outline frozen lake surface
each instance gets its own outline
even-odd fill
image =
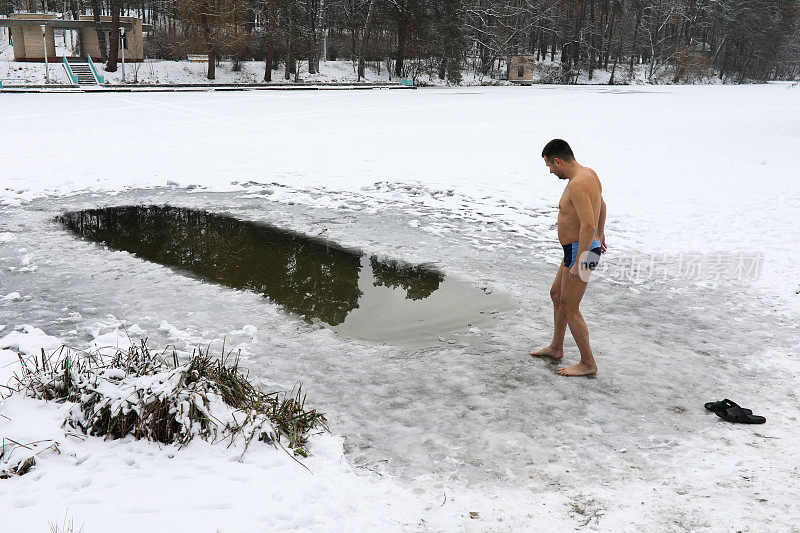
[[[546,87],[323,94],[235,95],[17,96],[0,122],[6,125],[0,215],[0,293],[19,295],[0,302],[0,336],[20,325],[30,324],[76,347],[132,332],[149,335],[151,346],[221,344],[241,350],[243,364],[265,387],[289,389],[301,380],[314,406],[328,415],[333,433],[344,437],[347,460],[368,475],[392,479],[432,502],[414,528],[518,529],[557,524],[613,530],[793,529],[800,519],[797,404],[799,268],[785,244],[800,240],[796,219],[800,202],[800,175],[794,159],[800,145],[800,89],[771,85],[748,87]],[[223,213],[245,221],[276,226],[412,264],[429,263],[445,276],[470,281],[478,292],[506,294],[511,302],[476,327],[451,328],[429,345],[380,344],[343,335],[299,317],[251,292],[213,283],[73,236],[53,219],[64,212],[112,206],[165,205]],[[564,184],[547,173],[538,153],[552,136],[569,139],[580,162],[595,168],[604,183],[609,248],[582,304],[600,371],[595,379],[564,379],[549,362],[529,358],[528,351],[550,341],[553,316],[548,291],[561,257],[555,233],[556,202]],[[106,133],[124,135],[128,145],[111,159],[71,140],[95,131],[79,119],[88,113],[117,117]],[[765,427],[733,426],[704,411],[702,403],[728,397],[767,417]],[[568,335],[566,361],[577,360],[577,350]],[[468,504],[480,512],[480,520],[464,519]]]

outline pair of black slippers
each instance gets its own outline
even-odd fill
[[[752,414],[752,410],[743,408],[734,402],[726,398],[725,400],[714,402],[709,402],[705,404],[705,408],[713,412],[726,421],[737,423],[752,424],[762,424],[766,422],[765,417]]]

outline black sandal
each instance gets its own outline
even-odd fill
[[[734,423],[755,424],[762,424],[766,422],[765,417],[752,414],[752,410],[743,408],[734,402],[726,398],[724,400],[716,402],[709,402],[705,404],[705,408],[713,412],[723,419]]]
[[[726,399],[720,401],[714,402],[709,402],[704,404],[704,407],[708,410],[715,412],[724,410],[739,405],[734,402],[726,398]]]
[[[739,406],[734,406],[722,411],[714,411],[718,416],[724,420],[736,423],[753,424],[762,424],[766,422],[765,416],[753,415],[751,410],[742,408]]]

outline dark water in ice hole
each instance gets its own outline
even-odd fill
[[[435,343],[454,331],[486,322],[493,311],[510,306],[507,297],[485,291],[426,266],[381,259],[328,242],[264,224],[239,220],[230,216],[190,209],[165,206],[126,206],[70,212],[57,218],[70,230],[92,241],[104,243],[111,248],[130,252],[143,259],[172,267],[238,289],[252,290],[308,320],[319,320],[342,335],[374,341],[401,343]]]

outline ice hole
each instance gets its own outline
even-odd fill
[[[439,342],[460,330],[474,333],[476,325],[486,322],[492,312],[508,306],[507,296],[480,289],[473,284],[448,276],[431,267],[384,259],[344,247],[325,239],[310,237],[266,224],[240,220],[231,216],[192,209],[164,206],[124,206],[68,212],[58,218],[68,229],[89,240],[102,243],[115,250],[123,250],[149,261],[172,267],[178,271],[238,289],[260,293],[276,304],[313,322],[320,322],[343,336],[388,343],[422,343]]]

